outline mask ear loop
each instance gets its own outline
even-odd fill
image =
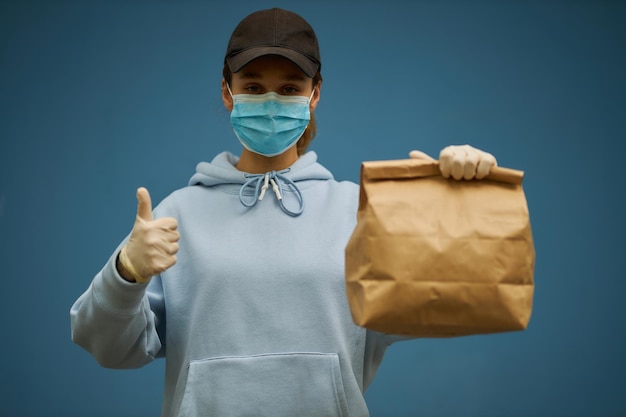
[[[314,95],[317,88],[318,87],[314,87],[312,92],[308,100],[308,105],[309,107],[312,99],[312,98]],[[309,122],[306,127],[305,130],[305,132],[308,128],[310,123],[310,119]],[[296,143],[299,141],[302,136],[301,134],[301,136]],[[303,134],[304,136],[304,131]]]

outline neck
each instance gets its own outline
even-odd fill
[[[297,149],[296,145],[292,147],[278,156],[268,157],[254,153],[244,148],[240,157],[237,167],[238,170],[252,174],[260,174],[272,171],[279,171],[288,168],[296,162],[298,158]]]

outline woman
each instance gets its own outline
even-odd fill
[[[352,322],[345,294],[344,273],[344,249],[357,220],[358,185],[348,182],[337,182],[306,148],[314,134],[313,113],[319,102],[322,82],[319,51],[314,30],[298,15],[278,8],[253,13],[242,21],[231,35],[225,59],[222,98],[243,149],[239,158],[229,153],[218,154],[211,163],[200,162],[187,187],[173,192],[153,210],[147,189],[139,188],[137,218],[131,234],[119,247],[71,309],[72,338],[107,368],[138,368],[159,357],[166,357],[166,376],[162,416],[368,416],[363,394],[375,374],[387,346],[399,338],[362,329]],[[469,179],[484,177],[495,164],[493,156],[468,146],[445,148],[440,156],[443,175]],[[427,157],[414,150],[413,157]]]

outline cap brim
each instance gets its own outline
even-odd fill
[[[243,67],[253,60],[262,56],[271,55],[278,55],[290,60],[295,64],[309,77],[314,77],[319,69],[320,65],[304,55],[294,50],[286,48],[271,46],[264,47],[264,46],[247,49],[225,59],[231,72],[235,73],[240,71]]]

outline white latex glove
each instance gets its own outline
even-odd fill
[[[147,282],[151,277],[164,271],[175,264],[179,237],[177,221],[170,217],[153,220],[151,199],[147,189],[142,187],[137,190],[137,197],[138,203],[136,219],[128,242],[122,249],[119,256],[119,260],[123,269],[137,282]]]
[[[443,177],[447,178],[451,177],[457,180],[464,179],[468,180],[475,179],[481,179],[488,175],[492,168],[497,165],[497,161],[493,155],[468,145],[464,145],[456,146],[446,146],[440,153],[439,160],[439,166]]]

